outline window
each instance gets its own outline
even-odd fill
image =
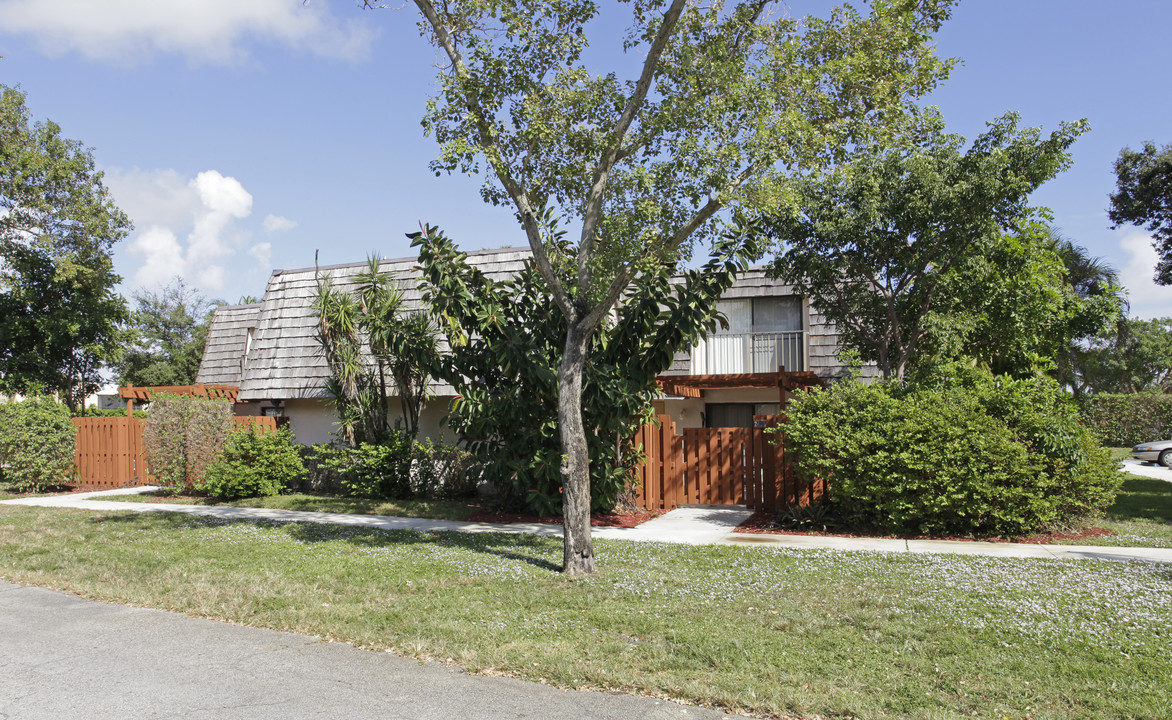
[[[776,415],[780,413],[780,403],[708,403],[705,407],[705,428],[749,428],[753,427],[753,416]]]

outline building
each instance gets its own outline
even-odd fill
[[[778,387],[779,366],[809,380],[828,380],[844,373],[836,361],[837,331],[786,284],[766,278],[762,268],[743,273],[720,301],[719,309],[728,317],[729,327],[678,353],[671,369],[662,376],[663,397],[656,401],[656,410],[671,415],[678,428],[751,426],[753,416],[778,413],[785,390]],[[317,319],[311,306],[320,273],[328,273],[337,289],[348,290],[368,265],[363,263],[274,271],[260,303],[220,307],[214,314],[197,379],[198,383],[235,385],[240,387],[238,413],[287,416],[298,442],[305,444],[330,442],[337,427],[324,387],[329,373],[315,336]],[[520,270],[529,256],[529,250],[505,248],[469,252],[467,262],[495,280],[506,279]],[[432,386],[433,396],[420,417],[421,434],[438,439],[444,436],[442,421],[455,390],[439,381]],[[383,260],[381,268],[400,280],[407,309],[420,306],[415,258]]]

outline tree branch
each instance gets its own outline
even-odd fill
[[[416,5],[433,29],[436,41],[452,61],[452,71],[456,75],[465,104],[475,121],[479,144],[488,162],[517,208],[537,267],[563,314],[572,322],[578,319],[578,311],[563,287],[544,249],[531,202],[523,187],[512,177],[501,154],[496,135],[478,98],[470,89],[471,83],[469,70],[455,42],[431,0],[414,0]]]

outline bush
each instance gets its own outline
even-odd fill
[[[429,441],[413,442],[404,433],[394,432],[388,443],[361,443],[355,447],[320,445],[302,451],[308,473],[297,489],[315,492],[374,498],[401,499],[413,497],[436,499],[447,499],[467,497],[476,494],[476,477],[468,471],[472,456],[466,450]]]
[[[1096,432],[1107,446],[1129,447],[1137,444],[1167,439],[1172,435],[1172,395],[1148,393],[1132,394],[1097,394],[1085,396],[1079,403],[1080,411],[1085,423]]]
[[[214,399],[166,394],[158,394],[152,400],[144,430],[144,444],[150,472],[154,477],[157,484],[173,492],[190,490],[201,480],[207,467],[218,459],[221,448],[233,429],[231,404],[225,399]]]
[[[477,488],[476,476],[469,471],[472,461],[472,454],[465,450],[454,446],[433,443],[429,438],[427,441],[414,443],[412,451],[411,476],[412,495],[433,499],[456,499],[470,497],[476,494]]]
[[[196,487],[211,496],[231,500],[242,498],[277,495],[306,475],[306,470],[293,440],[292,432],[286,427],[275,431],[259,431],[250,425],[232,432],[224,446],[219,459],[208,466],[202,480]]]
[[[67,407],[46,396],[33,396],[19,402],[0,403],[0,477],[18,492],[38,492],[73,481],[75,477],[74,457],[76,432]]]
[[[126,409],[100,409],[90,406],[91,407],[79,408],[73,412],[73,417],[126,417]],[[133,410],[133,417],[145,420],[148,414],[145,410]]]
[[[361,443],[354,447],[320,446],[316,450],[318,466],[337,473],[337,481],[341,494],[358,497],[399,499],[411,496],[410,480],[411,440],[405,433],[393,430],[385,443]]]
[[[910,534],[1019,535],[1065,525],[1097,513],[1111,501],[1122,478],[1090,432],[1079,423],[1075,409],[1053,382],[1042,380],[1011,380],[969,368],[951,367],[927,377],[913,378],[905,388],[883,383],[868,385],[848,382],[798,398],[789,408],[785,442],[798,478],[827,478],[829,500],[843,522],[884,532]]]

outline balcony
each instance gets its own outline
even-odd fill
[[[806,370],[805,344],[805,331],[784,331],[786,332],[716,334],[700,341],[691,351],[691,375],[733,374],[777,372],[778,368],[783,366],[787,371],[798,372]]]

